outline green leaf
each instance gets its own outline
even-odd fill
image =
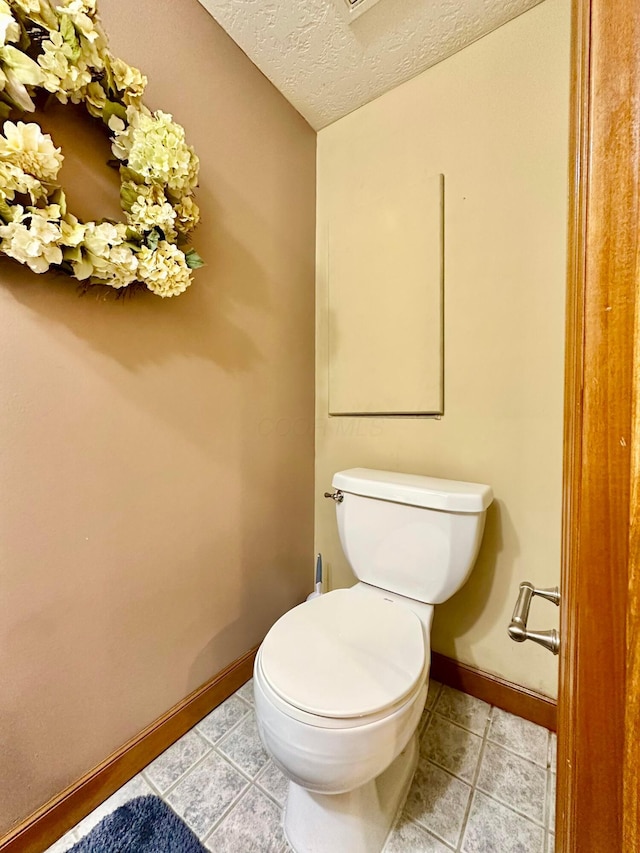
[[[32,42],[30,29],[37,34],[35,36],[44,35],[45,31],[40,27],[34,23],[29,21],[25,22],[20,20],[20,16],[16,14],[15,9],[12,16],[17,19],[20,25],[20,36],[18,40],[17,45],[21,51],[29,55],[33,55],[30,51]]]
[[[76,39],[75,30],[69,16],[63,14],[60,17],[60,33],[64,41],[70,44]]]
[[[62,14],[60,17],[60,32],[64,41],[71,49],[71,58],[74,63],[79,59],[81,52],[80,43],[73,25],[68,15]]]
[[[51,202],[60,206],[61,214],[63,217],[66,215],[67,211],[66,197],[64,191],[58,187],[52,194],[50,197]]]
[[[194,248],[188,250],[185,254],[185,258],[187,266],[191,269],[198,269],[206,264],[198,254]]]
[[[120,161],[116,161],[120,166],[120,177],[122,182],[129,181],[138,184],[144,184],[144,179],[140,174],[129,167],[124,165],[120,164]]]
[[[125,212],[130,212],[132,207],[138,196],[138,192],[134,185],[130,183],[125,183],[121,185],[120,196],[120,200],[122,208]]]
[[[3,121],[8,118],[11,113],[11,106],[4,101],[0,101],[0,121],[4,122]]]
[[[125,107],[120,103],[108,100],[107,100],[102,110],[102,119],[104,123],[108,125],[109,121],[114,115],[126,122],[127,115]]]
[[[63,252],[63,257],[70,262],[78,263],[82,261],[82,249],[78,246],[74,247],[64,247]]]
[[[116,94],[118,90],[115,81],[111,64],[113,58],[109,52],[107,52],[104,57],[105,63],[103,74],[104,81],[108,89],[114,94]]]
[[[146,245],[153,251],[156,249],[160,238],[158,231],[155,228],[146,236],[145,241]]]
[[[0,218],[6,223],[12,221],[13,217],[13,213],[9,204],[5,200],[0,198]]]
[[[2,62],[5,74],[11,69],[14,73],[15,80],[23,85],[36,86],[41,85],[44,80],[44,74],[41,67],[32,59],[13,46],[11,45],[6,45],[0,49]]]

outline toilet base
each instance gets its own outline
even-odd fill
[[[350,792],[332,795],[313,793],[290,781],[284,819],[284,830],[288,843],[296,853],[381,853],[397,812],[407,795],[418,762],[418,735],[414,734],[405,748],[383,773],[368,783]]]

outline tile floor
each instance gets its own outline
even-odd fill
[[[421,741],[419,766],[406,803],[385,848],[386,853],[550,853],[554,850],[555,734],[467,695],[432,681],[420,728]],[[268,757],[259,740],[253,709],[252,685],[250,681],[59,841],[46,853],[64,853],[107,814],[133,797],[153,793],[161,796],[194,831],[208,850],[218,853],[283,853],[288,850],[280,824],[287,782]]]

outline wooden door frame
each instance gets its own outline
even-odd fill
[[[566,373],[561,650],[558,719],[558,776],[556,849],[565,853],[596,853],[640,850],[639,827],[640,767],[640,515],[638,511],[640,466],[638,403],[634,391],[640,379],[634,347],[640,340],[636,316],[640,308],[638,255],[640,163],[640,5],[637,0],[573,0],[570,206]]]

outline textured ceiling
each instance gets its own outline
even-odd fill
[[[542,0],[381,0],[353,21],[343,0],[199,0],[249,57],[308,121],[316,129],[323,127],[454,53],[537,4]]]

